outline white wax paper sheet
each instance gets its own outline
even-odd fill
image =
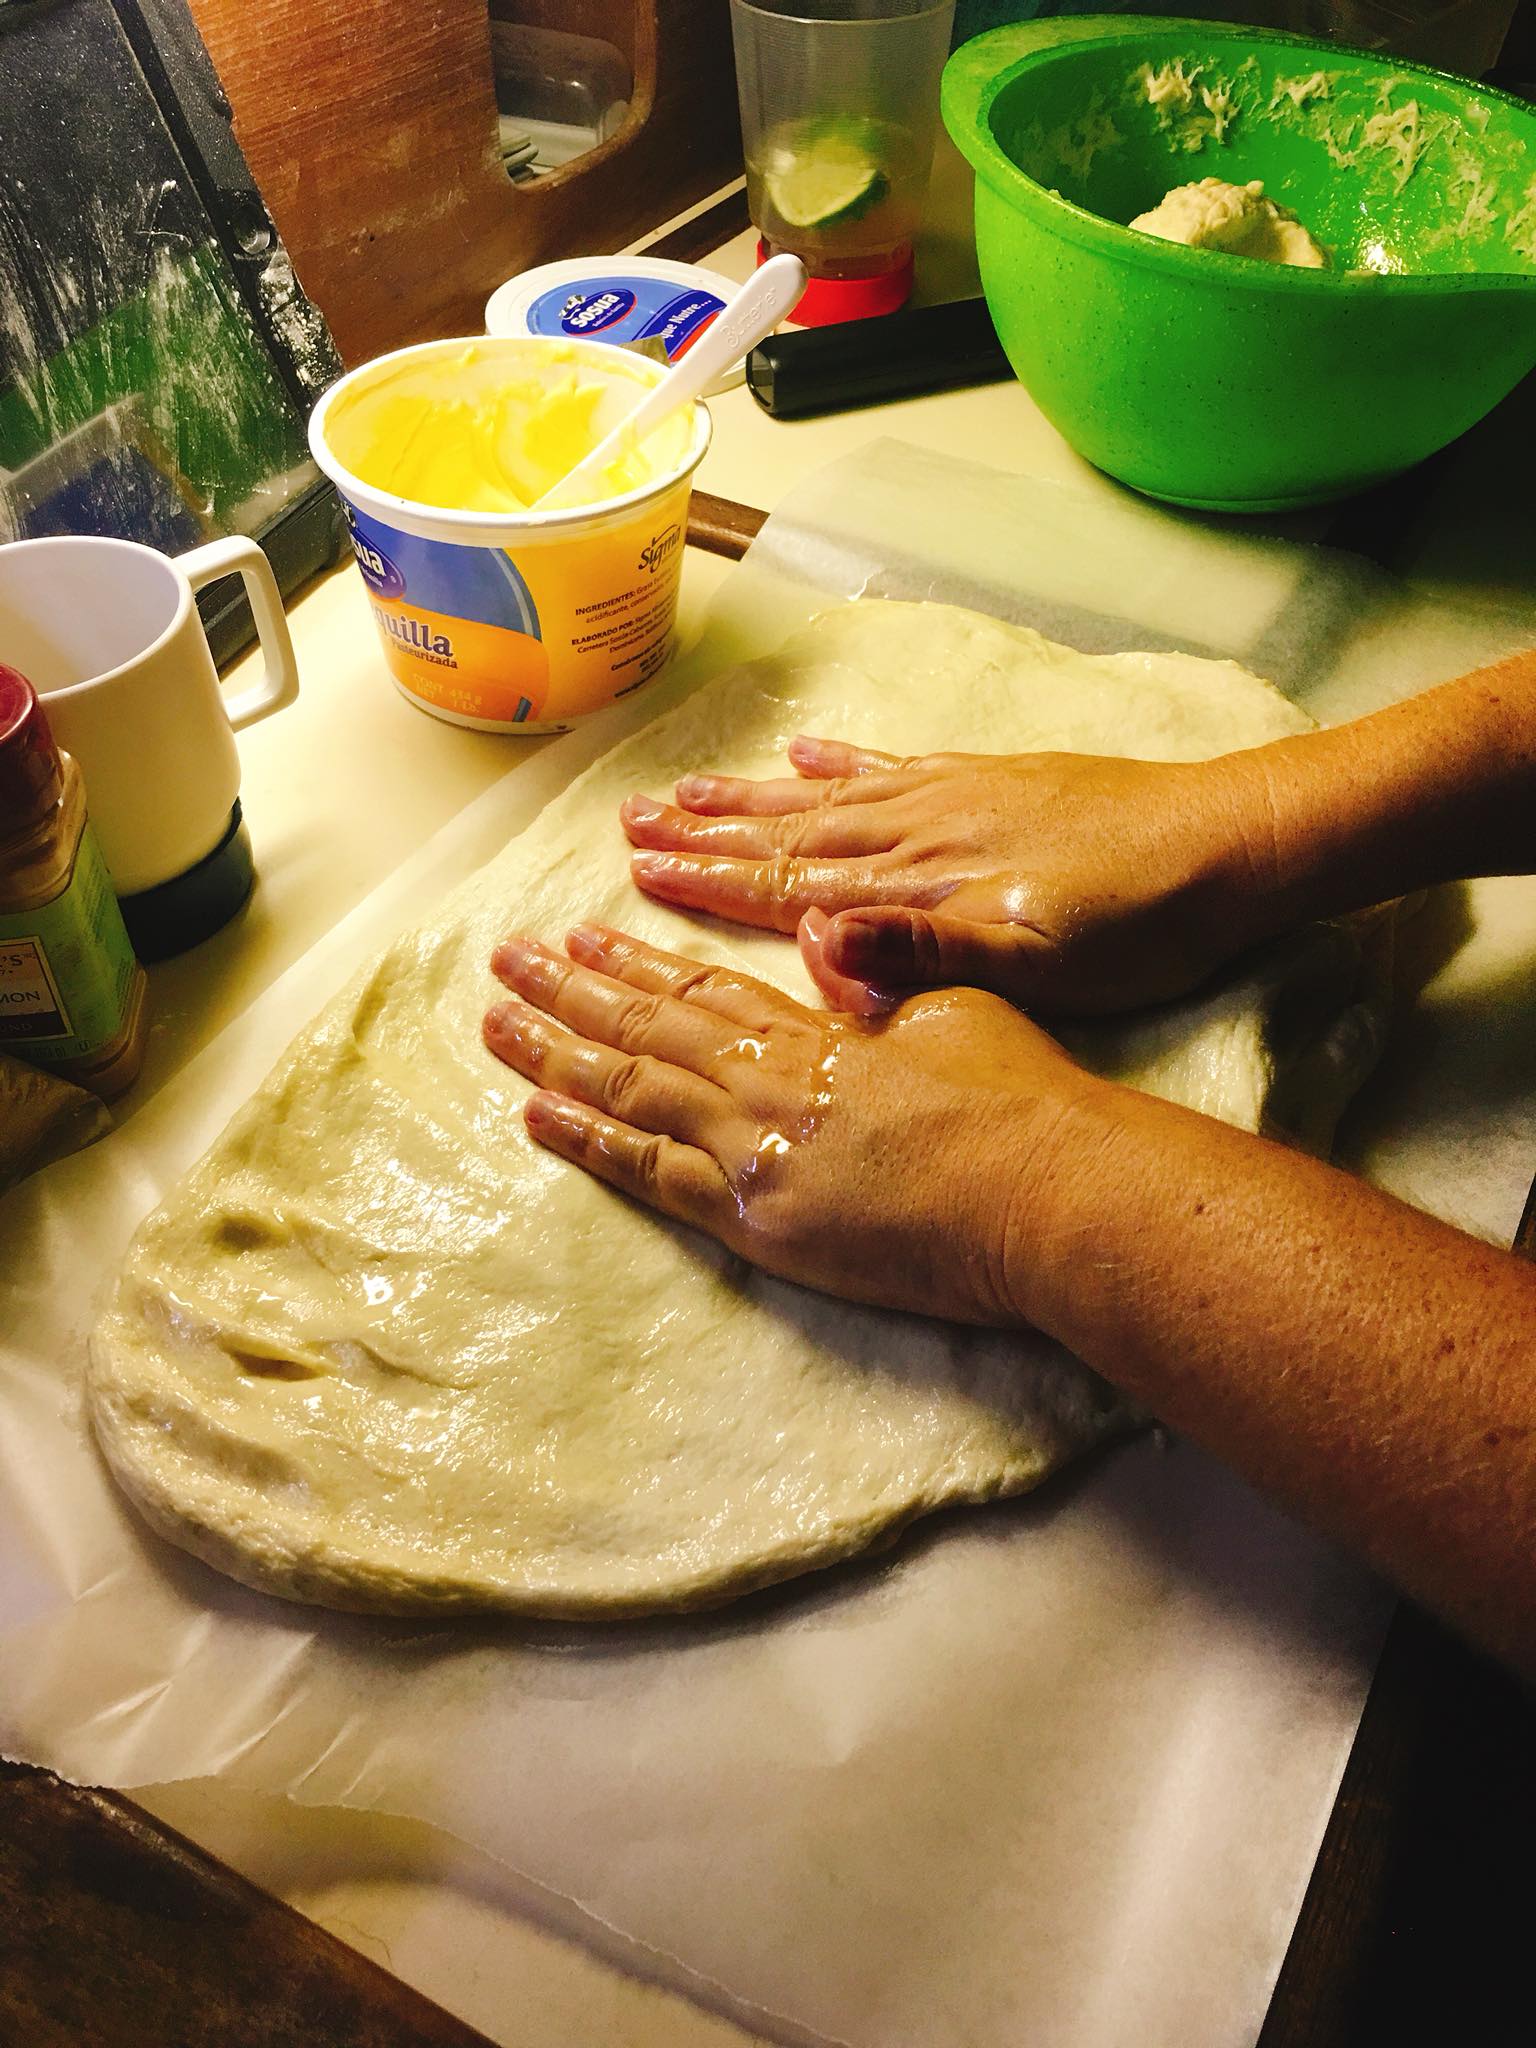
[[[726,661],[764,650],[825,603],[865,592],[969,602],[1091,649],[1178,645],[1237,655],[1325,717],[1348,715],[1530,641],[1530,620],[1453,614],[1356,562],[879,441],[797,489],[723,588],[700,647],[660,691],[520,766],[412,860],[102,1146],[47,1170],[0,1205],[0,1749],[79,1779],[125,1787],[204,1777],[302,1802],[400,1813],[441,1826],[507,1863],[546,1915],[781,2040],[882,2048],[1236,2048],[1256,2035],[1352,1737],[1387,1603],[1382,1590],[1189,1446],[1146,1438],[1087,1463],[1028,1500],[932,1520],[888,1553],[692,1621],[595,1629],[400,1624],[294,1608],[235,1586],[144,1532],[104,1475],[81,1417],[80,1370],[93,1308],[137,1220],[216,1133],[292,1034],[360,961],[488,854],[602,746]],[[1511,1234],[1536,1157],[1532,987],[1536,977],[1536,887],[1520,881],[1448,893],[1412,927],[1417,1003],[1348,1130],[1345,1149],[1378,1178],[1494,1237]]]

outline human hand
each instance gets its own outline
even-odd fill
[[[801,737],[788,750],[799,779],[757,782],[709,775],[684,777],[672,806],[633,796],[621,808],[637,885],[660,901],[798,935],[807,966],[830,1005],[869,1016],[917,988],[969,984],[1043,1012],[1091,1014],[1165,1000],[1188,990],[1251,939],[1262,892],[1253,825],[1257,784],[1224,760],[1170,764],[1063,754],[984,757],[951,753],[906,760],[837,742]]]
[[[1084,1093],[1104,1088],[1015,1010],[992,996],[962,989],[913,999],[874,1022],[812,1011],[762,982],[655,950],[616,932],[580,926],[567,937],[568,958],[527,938],[508,939],[491,963],[514,997],[487,1012],[483,1030],[489,1050],[537,1085],[524,1110],[528,1131],[540,1143],[635,1198],[711,1235],[763,1270],[844,1298],[984,1325],[1016,1323],[1034,1232],[1032,1185],[1049,1167],[1052,1131],[1063,1108]]]

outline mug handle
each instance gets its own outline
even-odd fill
[[[225,701],[225,711],[232,729],[239,730],[294,702],[299,692],[298,670],[281,597],[269,562],[260,546],[246,537],[232,536],[213,541],[175,558],[194,591],[228,574],[239,573],[252,610],[264,659],[263,675],[257,683]]]

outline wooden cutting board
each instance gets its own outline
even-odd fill
[[[114,1793],[71,1786],[51,1774],[18,1765],[0,1765],[0,2040],[9,2048],[493,2048],[487,2037],[451,2016],[284,1904],[270,1897]]]

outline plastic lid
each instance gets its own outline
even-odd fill
[[[738,287],[709,269],[670,260],[643,256],[611,255],[552,262],[523,272],[500,285],[486,305],[486,332],[496,335],[585,338],[629,348],[667,365],[679,360],[706,330]],[[744,371],[739,361],[706,386],[706,396],[742,382]]]
[[[812,276],[791,317],[794,324],[801,327],[822,326],[894,312],[904,305],[913,287],[914,267],[911,246],[906,246],[894,253],[889,266],[874,276],[840,279]],[[758,263],[766,262],[769,251],[760,239],[757,252]]]
[[[46,716],[31,683],[16,670],[0,664],[0,836],[8,836],[38,822],[59,800],[63,785],[62,767]]]

